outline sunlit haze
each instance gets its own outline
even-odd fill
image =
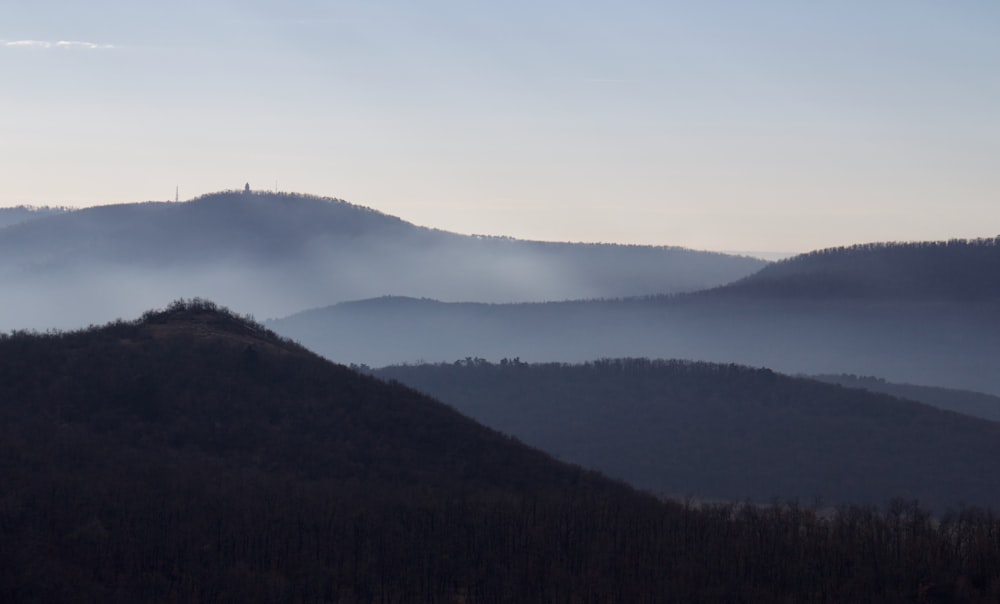
[[[0,167],[0,205],[88,205],[174,199],[243,186],[339,197],[419,224],[455,231],[548,240],[661,244],[730,251],[793,252],[859,242],[985,237],[1000,234],[1000,4],[993,0],[954,2],[922,0],[853,1],[547,2],[255,1],[5,1],[0,22]]]

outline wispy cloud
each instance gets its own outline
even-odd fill
[[[0,47],[12,47],[35,48],[49,49],[53,48],[70,49],[112,49],[116,46],[109,44],[100,44],[91,42],[62,40],[56,41],[30,40],[16,40],[10,41],[4,40],[0,40]]]

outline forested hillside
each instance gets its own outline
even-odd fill
[[[972,391],[922,386],[889,382],[883,379],[870,376],[840,375],[816,375],[807,377],[825,382],[887,394],[901,398],[919,402],[943,409],[994,421],[1000,421],[1000,397]]]
[[[577,473],[551,463],[547,458],[471,421],[439,403],[404,387],[392,386],[331,363],[241,317],[219,310],[211,302],[176,303],[165,311],[148,313],[140,322],[117,322],[100,329],[41,336],[17,332],[0,339],[0,397],[4,402],[8,443],[21,443],[28,464],[79,449],[83,458],[102,466],[140,457],[153,464],[193,464],[202,457],[218,457],[259,472],[275,472],[294,478],[335,478],[340,480],[476,490],[487,486],[507,490],[539,489],[542,484],[563,485],[577,481]],[[54,430],[50,437],[29,439],[15,426]]]
[[[724,287],[715,293],[730,295],[736,294],[780,298],[849,299],[879,299],[951,301],[1000,301],[1000,241],[1000,236],[988,239],[896,243],[877,243],[819,250],[779,261],[736,283]]]
[[[497,364],[471,359],[449,364],[396,366],[377,370],[376,375],[400,381],[440,399],[481,422],[549,452],[563,460],[593,468],[647,490],[673,496],[765,502],[785,499],[818,500],[831,504],[859,503],[880,504],[894,497],[917,500],[939,511],[964,503],[1000,506],[1000,481],[993,469],[1000,460],[1000,425],[888,396],[742,366],[638,359],[606,360],[576,365],[503,362]]]
[[[1000,521],[991,513],[968,508],[934,519],[919,507],[897,500],[883,509],[844,507],[832,513],[807,507],[701,506],[659,501],[520,445],[403,386],[386,384],[323,360],[246,319],[202,301],[190,301],[131,320],[73,333],[17,333],[0,336],[0,602],[294,602],[602,602],[862,601],[905,602],[920,598],[995,598],[1000,596]]]

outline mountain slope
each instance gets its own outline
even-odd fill
[[[923,509],[896,501],[884,511],[846,507],[825,515],[806,507],[695,506],[661,502],[522,446],[399,384],[387,384],[325,361],[249,321],[202,301],[191,301],[130,321],[79,332],[0,335],[0,602],[440,602],[555,602],[908,601],[919,592],[966,599],[997,597],[1000,551],[993,538],[1000,524],[994,516],[969,508],[934,522]]]
[[[736,283],[725,286],[715,293],[729,295],[748,295],[778,298],[930,300],[977,301],[1000,301],[1000,248],[1000,237],[992,239],[961,240],[903,243],[878,243],[820,250],[776,262]]]
[[[391,386],[335,365],[207,302],[177,303],[164,312],[149,313],[139,323],[117,323],[102,329],[49,336],[13,335],[0,341],[0,400],[5,401],[6,428],[44,416],[55,419],[61,436],[80,435],[82,449],[95,433],[141,455],[157,450],[191,452],[197,456],[222,457],[232,463],[304,477],[456,488],[536,489],[575,481],[577,476],[540,455],[482,427],[434,401],[399,386]]]
[[[310,307],[372,296],[403,295],[492,302],[615,297],[687,291],[720,285],[745,276],[766,265],[762,260],[666,247],[529,242],[510,239],[466,236],[420,227],[340,200],[289,194],[222,192],[182,203],[152,203],[94,207],[0,229],[0,304],[5,310],[0,328],[77,326],[132,315],[178,297],[204,296],[264,316],[278,316]]]
[[[494,601],[503,593],[522,601],[536,593],[561,600],[579,593],[624,591],[637,601],[652,601],[666,589],[639,557],[638,547],[667,551],[645,539],[615,550],[622,562],[603,563],[600,546],[618,521],[584,537],[584,528],[614,506],[625,506],[640,525],[656,521],[668,508],[619,484],[563,464],[500,435],[405,387],[387,384],[323,360],[210,303],[195,301],[146,315],[142,320],[66,334],[4,336],[0,345],[0,600],[23,602],[84,601],[234,602],[407,600],[444,601],[462,597]],[[560,517],[578,534],[572,549],[559,537]],[[506,548],[518,534],[540,539],[539,546]],[[568,569],[570,555],[592,578]],[[625,580],[625,567],[633,578],[647,576],[631,587]],[[534,566],[537,578],[528,578],[525,563]]]
[[[807,377],[820,381],[836,384],[850,388],[855,388],[892,395],[901,398],[919,402],[939,408],[993,421],[1000,421],[1000,397],[971,391],[892,383],[880,378],[839,374],[841,375],[816,375]]]
[[[873,393],[732,365],[626,359],[572,365],[471,361],[448,364],[395,366],[376,370],[375,375],[398,380],[442,400],[474,418],[566,460],[591,467],[645,489],[673,495],[760,501],[819,498],[829,504],[859,503],[878,504],[892,498],[915,499],[940,511],[964,503],[996,507],[1000,501],[1000,479],[993,470],[1000,461],[1000,425]]]
[[[1000,351],[995,344],[1000,334],[1000,300],[991,293],[998,283],[991,268],[1000,256],[1000,247],[984,241],[961,244],[930,244],[895,248],[875,270],[862,262],[830,279],[821,262],[790,260],[773,265],[739,283],[702,292],[622,300],[508,305],[460,304],[410,300],[372,300],[323,308],[273,321],[268,325],[332,359],[375,366],[416,361],[446,361],[468,357],[494,359],[520,357],[526,360],[580,362],[603,357],[682,358],[769,367],[786,373],[878,375],[890,381],[971,390],[1000,395]],[[936,273],[957,275],[952,286],[929,280],[925,266],[937,266]],[[874,290],[860,286],[883,274],[898,275]],[[758,276],[798,267],[786,281]],[[911,253],[919,252],[920,263],[911,262]],[[969,264],[955,264],[970,256]],[[887,262],[898,257],[906,261]]]

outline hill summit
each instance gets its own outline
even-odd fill
[[[473,490],[487,486],[492,489],[531,490],[576,483],[580,474],[471,421],[442,404],[399,385],[391,385],[331,363],[253,322],[204,300],[177,301],[164,310],[148,312],[138,321],[120,321],[101,328],[46,335],[12,334],[0,342],[0,400],[6,401],[7,430],[45,418],[56,418],[42,429],[51,434],[19,451],[30,458],[48,447],[70,446],[65,438],[73,434],[87,441],[99,437],[109,454],[93,460],[99,468],[113,459],[144,459],[154,467],[183,453],[190,460],[203,459],[315,479],[418,485],[424,488]]]

